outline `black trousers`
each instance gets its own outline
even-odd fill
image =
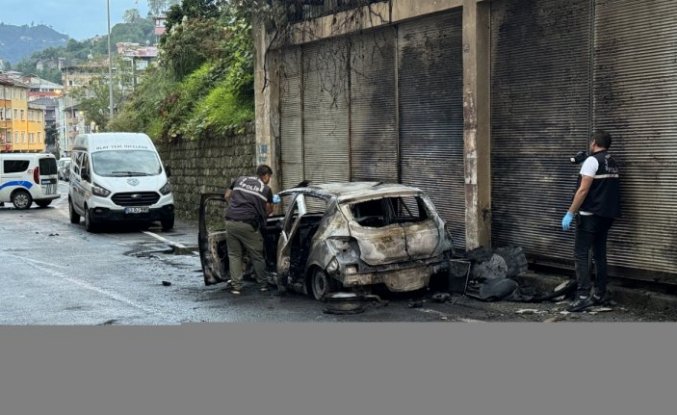
[[[594,261],[596,270],[595,291],[598,295],[604,295],[606,292],[607,280],[607,242],[608,232],[613,222],[614,218],[607,218],[595,215],[589,216],[577,215],[574,253],[575,257],[575,268],[577,280],[577,295],[582,296],[589,296],[592,286],[591,281],[589,263],[589,252],[592,247]]]

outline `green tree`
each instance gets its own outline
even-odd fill
[[[124,12],[124,16],[123,18],[124,22],[129,24],[133,24],[142,19],[141,18],[139,11],[136,9],[129,9]]]
[[[106,130],[110,117],[110,113],[109,88],[107,80],[103,78],[94,78],[87,87],[83,87],[73,92],[74,97],[79,103],[79,108],[84,112],[87,122],[93,122],[101,129]],[[122,93],[118,87],[113,88],[113,104],[116,108],[121,101]]]
[[[173,26],[160,45],[161,58],[159,67],[149,70],[135,92],[126,100],[123,108],[108,125],[110,129],[125,131],[144,131],[153,138],[168,140],[180,138],[195,139],[237,128],[254,118],[254,100],[253,73],[254,51],[249,20],[250,14],[223,1],[195,0],[184,0],[181,4],[171,8],[169,18]]]
[[[180,0],[148,0],[149,12],[154,16],[159,16],[161,12],[166,10],[173,5],[180,3]]]
[[[45,143],[47,147],[51,147],[55,146],[57,141],[58,135],[58,129],[57,129],[55,124],[49,124],[45,129]]]

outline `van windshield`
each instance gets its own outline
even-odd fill
[[[114,177],[145,176],[151,176],[160,174],[162,170],[160,162],[157,156],[154,152],[146,150],[112,150],[92,153],[92,164],[94,172],[99,176]]]

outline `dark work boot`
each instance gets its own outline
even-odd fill
[[[583,311],[593,305],[593,302],[590,296],[577,296],[577,298],[568,306],[567,311],[572,312],[578,312]]]
[[[610,304],[610,300],[608,295],[609,294],[605,292],[600,294],[598,292],[594,292],[592,296],[592,301],[593,305],[598,306],[605,306]]]

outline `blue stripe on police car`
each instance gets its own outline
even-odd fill
[[[9,181],[3,184],[0,184],[0,190],[1,190],[6,187],[15,186],[23,187],[27,189],[30,189],[33,185],[34,184],[28,181]]]

